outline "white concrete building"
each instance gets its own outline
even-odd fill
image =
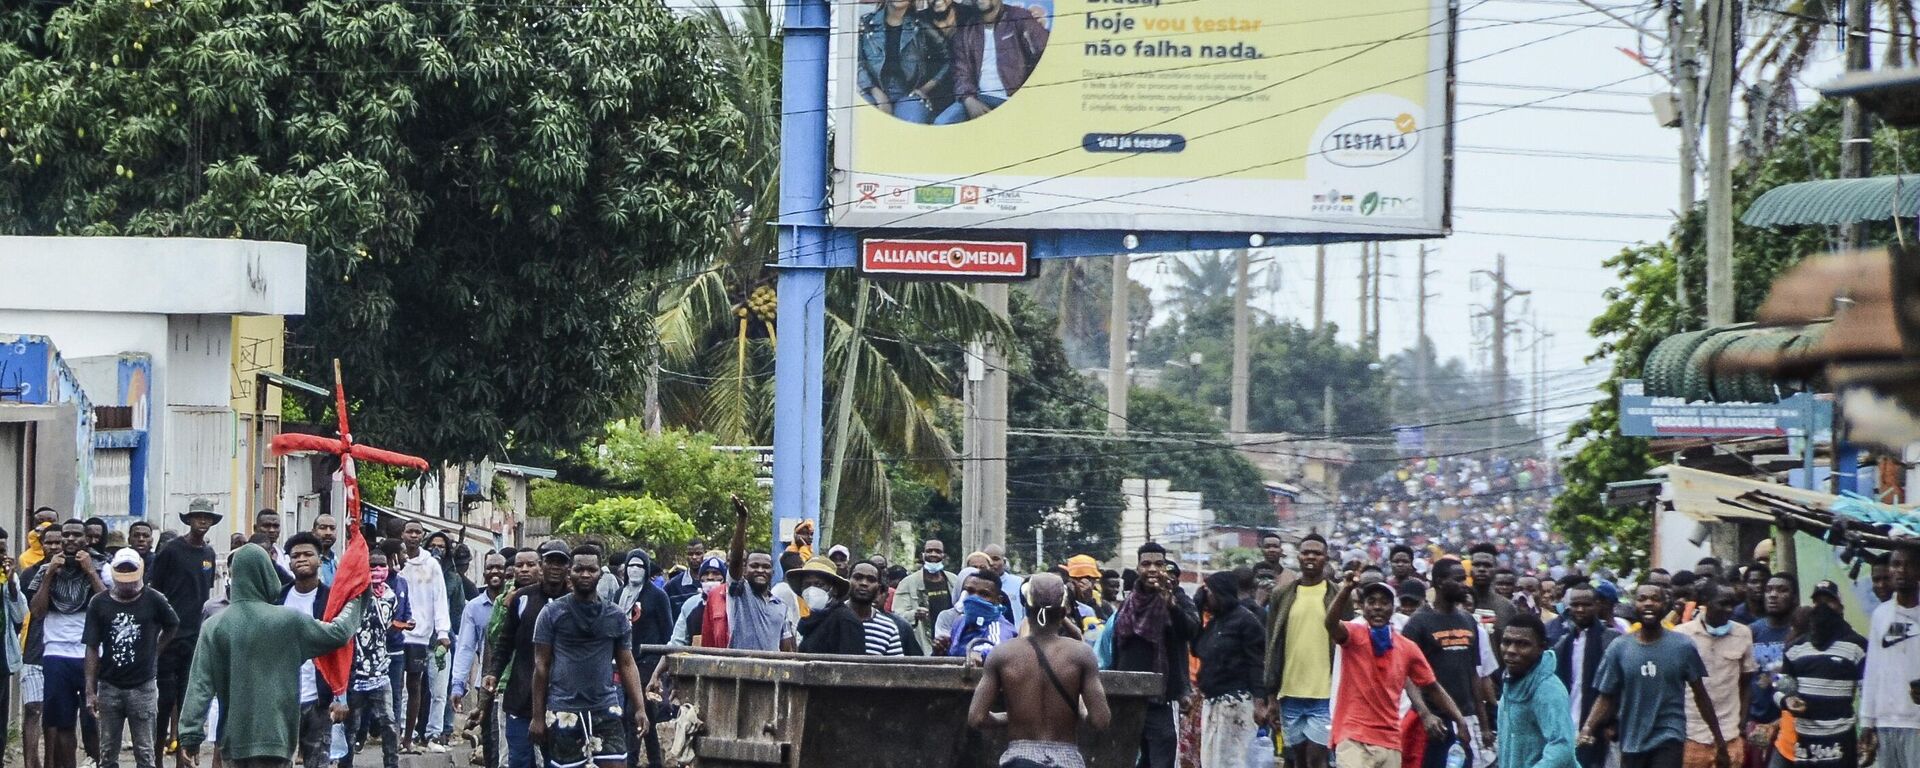
[[[1125,506],[1120,524],[1118,546],[1109,567],[1133,567],[1137,548],[1150,540],[1162,543],[1178,558],[1187,551],[1210,550],[1205,534],[1215,522],[1214,512],[1204,507],[1202,493],[1195,491],[1172,491],[1170,479],[1124,478],[1120,484]]]
[[[151,519],[156,525],[176,527],[190,497],[212,497],[233,531],[252,474],[246,471],[255,370],[281,370],[284,348],[283,317],[304,314],[306,289],[305,246],[240,240],[120,238],[0,237],[0,520],[15,532],[34,507],[51,506],[63,516]],[[78,395],[59,403],[19,393],[71,378]],[[68,433],[78,447],[62,450],[51,444]],[[270,418],[277,428],[278,397],[270,397]]]

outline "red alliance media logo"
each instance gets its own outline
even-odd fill
[[[1028,268],[1028,246],[1021,242],[946,241],[872,239],[863,242],[861,269],[868,273],[899,274],[935,277],[955,277],[1018,278],[1026,276]]]

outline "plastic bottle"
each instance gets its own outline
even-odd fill
[[[1466,768],[1466,757],[1465,750],[1459,742],[1455,741],[1448,749],[1446,760],[1446,768]]]
[[[1260,728],[1249,747],[1246,763],[1249,768],[1265,768],[1276,764],[1274,739],[1266,728]]]
[[[338,761],[345,758],[349,750],[349,746],[344,723],[334,723],[331,729],[331,739],[328,756],[330,761]]]

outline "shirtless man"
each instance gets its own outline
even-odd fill
[[[1083,711],[1088,724],[1097,730],[1109,727],[1111,717],[1095,657],[1087,644],[1061,635],[1073,614],[1064,582],[1054,573],[1040,573],[1029,579],[1022,599],[1032,620],[1032,632],[1004,642],[989,658],[969,709],[969,724],[976,729],[1007,727],[1010,742],[999,764],[1004,768],[1084,768],[1084,761],[1078,749],[1078,727]],[[1005,691],[1006,712],[989,711]]]

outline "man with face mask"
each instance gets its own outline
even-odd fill
[[[1576,730],[1583,724],[1598,698],[1598,668],[1607,648],[1623,636],[1607,617],[1601,617],[1599,603],[1592,587],[1583,581],[1569,587],[1565,594],[1566,612],[1560,617],[1565,623],[1565,631],[1555,645],[1556,674],[1567,687],[1572,700],[1571,719]],[[1600,768],[1607,761],[1608,743],[1616,736],[1613,728],[1607,727],[1594,732],[1595,743],[1576,745],[1576,761],[1584,768]]]
[[[851,565],[845,601],[834,601],[822,612],[822,620],[805,634],[799,650],[803,653],[886,656],[918,656],[925,655],[905,621],[879,608],[878,601],[884,590],[883,574],[869,561]]]
[[[1391,628],[1390,619],[1396,600],[1394,589],[1378,580],[1359,587],[1359,571],[1348,571],[1322,621],[1332,645],[1341,649],[1342,698],[1330,728],[1334,756],[1341,768],[1381,768],[1416,764],[1420,756],[1402,754],[1400,702],[1409,684],[1417,688],[1429,711],[1451,725],[1457,733],[1469,732],[1469,726],[1413,641]],[[1348,621],[1341,618],[1352,614],[1352,597],[1356,589],[1360,594],[1361,621]]]
[[[1832,581],[1822,581],[1815,587],[1808,619],[1808,636],[1787,647],[1775,687],[1776,704],[1794,715],[1795,740],[1790,762],[1797,768],[1837,768],[1858,765],[1854,703],[1865,669],[1867,641],[1851,628],[1839,606],[1840,590]]]
[[[924,648],[930,648],[934,619],[953,606],[955,589],[952,575],[944,568],[946,557],[943,542],[929,538],[922,547],[920,566],[901,580],[895,596],[894,612],[912,625],[916,641]]]
[[[1731,619],[1739,600],[1733,591],[1710,580],[1694,582],[1693,592],[1699,606],[1694,619],[1682,622],[1673,630],[1693,641],[1706,667],[1705,685],[1720,721],[1720,731],[1724,734],[1738,734],[1748,708],[1748,696],[1757,667],[1754,656],[1752,635],[1750,628]],[[1710,731],[1697,705],[1687,702],[1687,742],[1684,746],[1685,768],[1712,768],[1714,749]],[[1737,765],[1744,759],[1744,744],[1736,739],[1728,743],[1730,758]]]
[[[388,553],[377,550],[369,553],[369,587],[365,613],[355,632],[352,672],[347,694],[348,724],[360,724],[371,714],[376,735],[381,739],[383,768],[398,768],[398,739],[392,703],[391,665],[404,662],[398,639],[402,626],[410,621],[410,607],[399,587],[405,583],[392,575]],[[341,760],[340,768],[351,768],[358,745]]]
[[[90,601],[83,636],[86,649],[87,704],[100,721],[102,753],[117,763],[123,730],[130,727],[136,768],[155,768],[154,718],[158,700],[156,659],[158,649],[180,623],[164,596],[144,586],[144,562],[137,551],[129,548],[116,553],[108,567],[114,583],[107,596]]]

